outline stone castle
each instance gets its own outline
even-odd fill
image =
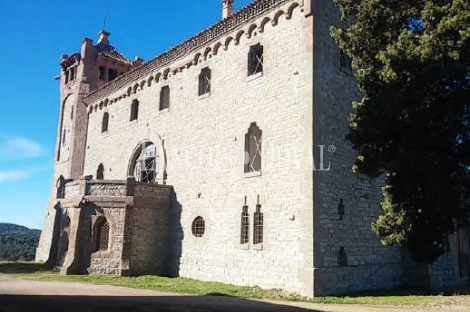
[[[468,242],[451,244],[451,252],[431,266],[413,264],[400,249],[382,246],[369,226],[380,213],[380,182],[353,174],[350,169],[356,153],[345,139],[348,130],[345,118],[350,112],[351,101],[360,97],[348,58],[329,36],[329,26],[340,23],[339,14],[331,0],[258,0],[233,13],[233,0],[222,0],[222,20],[180,44],[146,62],[141,59],[130,60],[109,43],[109,32],[101,31],[96,45],[90,38],[83,39],[80,52],[61,56],[60,94],[61,98],[52,189],[36,259],[61,268],[63,274],[93,274],[182,276],[202,280],[283,289],[308,296],[393,287],[415,282],[436,286],[455,284],[468,276],[468,271],[460,260],[468,255]]]

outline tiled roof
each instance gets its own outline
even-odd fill
[[[95,45],[95,49],[96,48],[98,53],[111,58],[121,61],[129,63],[132,63],[129,59],[119,52],[117,49],[110,45],[102,43]]]

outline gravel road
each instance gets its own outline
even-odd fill
[[[240,312],[260,311],[273,312],[357,312],[437,312],[464,311],[464,309],[450,309],[387,307],[375,307],[356,305],[324,305],[307,303],[258,301],[220,296],[201,296],[174,294],[145,290],[140,290],[121,287],[95,285],[80,283],[36,281],[4,276],[0,276],[0,312],[102,312],[106,311],[127,312],[164,312],[169,311],[174,312],[178,311],[186,312],[207,311]]]

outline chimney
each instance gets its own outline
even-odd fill
[[[222,10],[222,18],[225,19],[226,19],[232,16],[233,14],[233,4],[234,0],[222,0],[222,5],[223,3]]]
[[[99,35],[99,39],[97,43],[100,44],[109,45],[109,41],[108,38],[110,34],[111,33],[104,30],[102,30],[98,33]]]

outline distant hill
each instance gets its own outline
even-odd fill
[[[35,259],[35,251],[38,244],[41,231],[14,224],[4,223],[0,223],[0,260],[7,261],[30,261]]]

